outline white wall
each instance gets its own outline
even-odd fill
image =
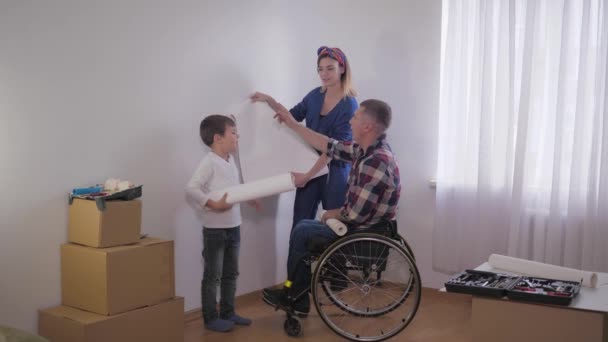
[[[266,0],[250,1],[74,1],[60,0],[51,2],[0,1],[0,182],[4,195],[0,199],[0,323],[36,331],[37,309],[60,304],[59,244],[66,242],[67,203],[66,194],[73,187],[91,184],[115,176],[144,184],[143,232],[176,240],[176,292],[186,297],[186,310],[200,307],[201,233],[194,214],[185,202],[183,188],[201,157],[206,153],[198,137],[198,123],[205,114],[223,111],[246,97],[254,89],[268,92],[287,105],[294,104],[318,83],[315,70],[316,49],[321,45],[340,46],[350,59],[361,100],[375,96],[392,104],[395,117],[389,139],[399,158],[404,188],[399,215],[400,230],[414,247],[425,286],[439,286],[446,277],[432,272],[430,265],[434,198],[427,181],[434,176],[436,161],[436,126],[438,104],[441,7],[440,0],[324,1],[292,2]],[[265,200],[265,212],[259,215],[244,206],[239,294],[283,281],[293,193]]]

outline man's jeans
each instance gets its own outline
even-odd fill
[[[205,323],[208,323],[218,318],[218,312],[216,308],[217,302],[217,288],[220,284],[220,301],[219,318],[228,319],[235,314],[235,310],[234,306],[236,287],[236,281],[239,273],[238,268],[238,264],[240,244],[240,226],[232,228],[203,228],[203,243],[204,245],[202,254],[204,261],[204,267],[203,278],[201,284],[201,294],[203,317]]]
[[[302,261],[304,258],[309,256],[308,243],[312,240],[321,239],[330,242],[337,240],[338,236],[327,226],[319,221],[313,220],[302,220],[293,229],[290,239],[288,261],[288,278],[293,282],[293,291],[298,294],[302,292],[310,285],[311,279],[311,270],[309,266],[305,265]]]

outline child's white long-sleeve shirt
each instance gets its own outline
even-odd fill
[[[239,204],[234,204],[231,209],[221,212],[214,211],[205,206],[203,207],[210,197],[210,193],[224,189],[239,184],[239,173],[232,155],[228,161],[211,151],[201,161],[198,167],[187,186],[186,193],[193,200],[200,204],[201,215],[203,226],[207,228],[229,228],[241,225],[242,222]],[[213,200],[219,200],[221,198],[210,198]]]

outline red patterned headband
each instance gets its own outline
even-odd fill
[[[321,46],[317,51],[317,53],[318,57],[322,57],[326,56],[336,60],[340,65],[344,67],[346,62],[346,57],[342,51],[338,48],[332,48],[325,46]]]

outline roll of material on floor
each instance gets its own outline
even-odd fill
[[[544,263],[495,254],[492,254],[489,258],[488,262],[490,266],[494,268],[530,276],[560,280],[574,281],[578,281],[582,282],[582,286],[593,288],[597,288],[597,274],[593,272],[580,270]]]

